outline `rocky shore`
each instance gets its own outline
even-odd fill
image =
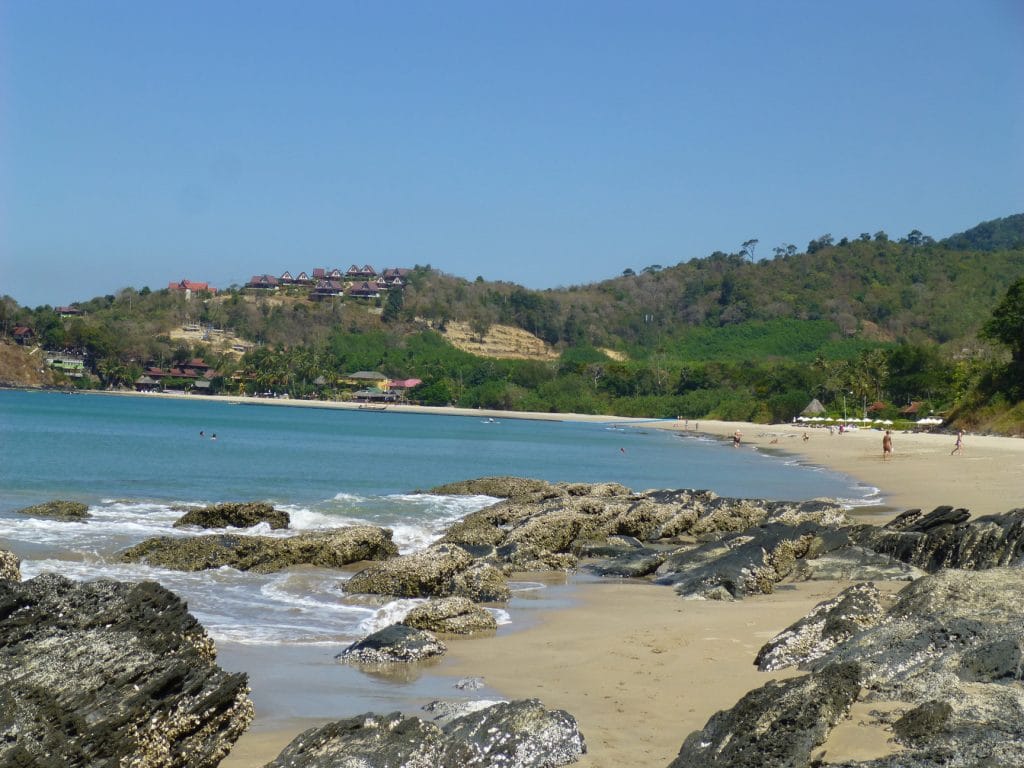
[[[1020,616],[1024,587],[1024,509],[972,518],[965,509],[908,510],[882,526],[857,523],[833,500],[786,502],[727,498],[692,489],[635,492],[620,485],[559,483],[508,477],[484,478],[431,489],[432,494],[488,494],[502,500],[460,520],[424,551],[398,556],[387,529],[359,526],[333,532],[275,537],[222,533],[150,540],[122,553],[122,558],[185,570],[230,566],[264,573],[305,563],[334,568],[364,562],[362,569],[339,581],[339,596],[377,595],[427,600],[397,623],[338,651],[338,662],[358,665],[401,665],[440,655],[460,635],[494,633],[494,617],[479,605],[501,605],[510,599],[508,577],[526,571],[585,569],[606,579],[641,579],[669,588],[680,598],[728,603],[757,600],[800,582],[836,586],[833,594],[747,658],[761,670],[799,669],[804,674],[766,683],[713,716],[699,731],[678,733],[679,753],[669,766],[857,766],[871,768],[1024,765],[1024,631]],[[50,574],[20,584],[16,557],[0,555],[0,765],[17,765],[35,755],[60,754],[65,765],[111,765],[127,756],[132,765],[216,765],[251,719],[244,676],[229,676],[215,666],[212,643],[177,598],[156,585],[101,582],[79,585]],[[300,734],[269,766],[362,765],[557,766],[583,757],[587,744],[572,713],[524,700],[475,702],[467,709],[436,701],[424,716],[368,713]],[[829,760],[829,739],[855,707],[869,707],[871,724],[889,743],[889,754],[865,760]],[[213,510],[211,527],[282,523],[270,508]],[[182,525],[206,524],[193,513]]]

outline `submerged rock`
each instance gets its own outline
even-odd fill
[[[16,582],[20,582],[21,578],[20,567],[20,559],[12,552],[5,550],[0,550],[0,581],[7,580]]]
[[[287,529],[290,524],[290,517],[287,512],[275,509],[271,504],[260,502],[250,502],[246,503],[223,503],[190,510],[174,523],[174,527],[193,526],[203,528],[250,528],[261,523],[267,523],[271,529]]]
[[[497,622],[493,614],[477,605],[470,599],[463,597],[451,597],[432,600],[411,610],[401,622],[406,625],[417,629],[452,634],[468,634],[496,630]]]
[[[556,486],[548,481],[510,476],[494,476],[455,482],[431,488],[428,493],[438,495],[481,495],[511,499],[535,499],[557,495]]]
[[[36,517],[67,521],[79,521],[89,518],[88,505],[80,502],[64,500],[55,500],[31,506],[18,510],[19,514]]]
[[[183,571],[193,571],[228,567],[259,573],[270,573],[303,564],[327,568],[336,568],[362,561],[383,559],[397,554],[397,548],[391,540],[392,532],[388,529],[371,526],[353,526],[329,531],[315,531],[281,538],[230,534],[181,537],[155,537],[121,552],[118,556],[122,562],[138,562]]]
[[[383,715],[369,713],[306,731],[285,748],[278,757],[264,768],[319,768],[326,766],[433,768],[472,766],[479,768],[554,768],[574,762],[586,751],[584,739],[571,715],[561,710],[547,710],[537,699],[496,703],[451,719],[445,718],[442,725],[395,713]]]
[[[442,655],[447,652],[447,647],[431,633],[402,624],[393,624],[371,634],[365,638],[350,645],[335,657],[338,661],[376,665],[400,662],[415,662]]]
[[[75,766],[103,768],[126,766],[160,766],[164,768],[215,768],[254,717],[245,674],[227,674],[215,664],[214,644],[178,597],[154,582],[131,584],[102,580],[78,584],[58,575],[44,574],[24,583],[0,580],[0,766]]]

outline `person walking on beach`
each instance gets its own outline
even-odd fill
[[[884,434],[882,442],[883,452],[883,460],[888,460],[892,455],[893,448],[892,447],[892,439],[890,430],[886,430]]]
[[[955,446],[950,455],[954,455],[962,452],[963,446],[963,431],[962,429],[958,431],[956,438]]]

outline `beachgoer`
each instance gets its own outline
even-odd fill
[[[891,456],[893,451],[891,434],[890,430],[886,430],[884,434],[882,443],[883,449],[883,460],[888,460]]]
[[[742,434],[740,430],[736,430],[733,435],[733,441],[732,443],[733,447],[739,447],[741,442],[741,438]]]
[[[217,437],[216,433],[212,433],[211,438],[211,440],[216,440],[217,438]]]
[[[951,456],[962,452],[963,446],[963,437],[964,433],[962,429],[957,432],[955,447],[951,453]]]
[[[200,430],[199,435],[201,437],[205,437],[205,435],[204,430]]]
[[[805,432],[803,435],[803,441],[805,442],[809,440],[809,435]]]

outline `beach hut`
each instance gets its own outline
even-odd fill
[[[826,412],[825,408],[816,397],[804,408],[800,415],[811,417],[820,416]]]

